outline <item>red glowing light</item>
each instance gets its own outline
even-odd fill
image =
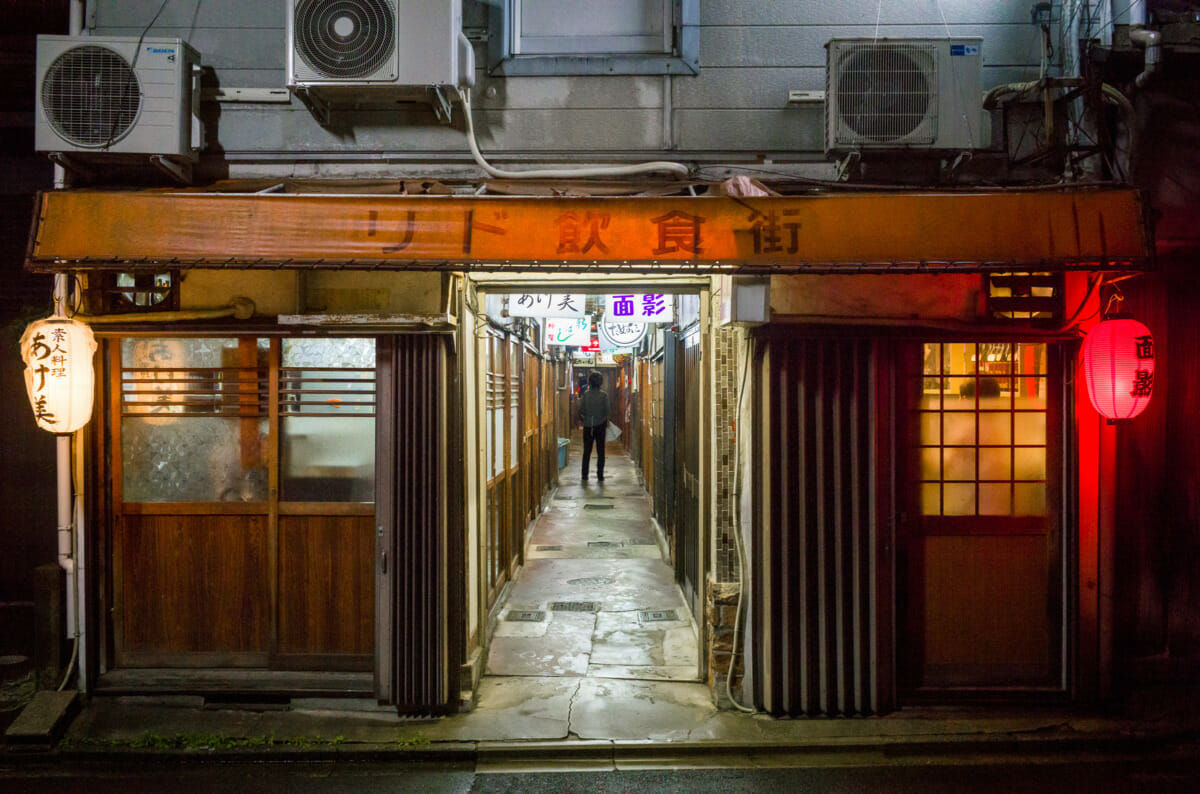
[[[1082,361],[1089,397],[1097,411],[1110,420],[1128,420],[1140,414],[1151,399],[1154,377],[1154,347],[1153,338],[1146,326],[1139,322],[1128,318],[1105,319],[1088,332],[1082,348]]]

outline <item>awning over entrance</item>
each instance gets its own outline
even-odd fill
[[[1129,188],[1048,191],[835,193],[797,197],[648,197],[584,198],[128,192],[82,191],[41,194],[26,266],[33,271],[92,270],[160,270],[165,267],[244,268],[331,268],[401,270],[494,270],[521,269],[615,272],[972,272],[1002,270],[1144,269],[1151,263],[1152,245],[1142,194]]]

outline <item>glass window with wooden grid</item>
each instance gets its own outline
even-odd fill
[[[130,502],[161,502],[262,501],[267,498],[268,378],[268,349],[266,340],[229,338],[153,339],[122,339],[120,347],[121,452],[123,501]]]
[[[286,501],[329,502],[374,502],[375,420],[375,340],[367,338],[283,339],[279,386],[281,451],[280,470],[281,498]]]
[[[278,438],[280,498],[291,502],[370,502],[374,500],[375,343],[373,339],[287,339],[274,345],[266,338],[152,338],[120,341],[120,429],[122,502],[265,502],[269,497],[270,445]],[[279,425],[272,428],[271,383],[277,379]]]
[[[920,461],[914,486],[919,489],[920,513],[929,516],[1036,516],[1045,514],[1047,478],[1047,354],[1046,344],[1017,342],[925,343],[923,370],[915,409]]]

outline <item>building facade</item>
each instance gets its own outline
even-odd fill
[[[624,439],[650,491],[716,698],[732,668],[735,698],[774,715],[876,715],[919,702],[988,698],[1094,700],[1108,695],[1155,643],[1125,644],[1124,633],[1155,633],[1126,599],[1177,602],[1115,554],[1147,516],[1121,478],[1134,449],[1159,449],[1140,426],[1106,426],[1077,380],[1080,338],[1120,295],[1172,329],[1181,315],[1155,303],[1171,277],[1155,270],[1154,184],[1130,185],[1145,157],[1132,136],[1147,102],[1171,94],[1170,64],[1147,77],[1129,19],[1114,20],[1099,3],[1065,4],[1040,20],[1015,3],[946,3],[941,8],[646,0],[584,17],[574,2],[449,3],[445,16],[394,1],[362,0],[348,16],[324,19],[311,3],[165,6],[93,1],[81,18],[88,37],[139,39],[135,52],[187,41],[199,61],[182,127],[204,135],[198,154],[117,153],[116,135],[60,155],[72,187],[40,196],[27,266],[70,276],[72,307],[101,338],[94,420],[75,440],[76,535],[90,576],[78,587],[82,687],[97,692],[256,688],[369,696],[408,712],[446,712],[468,703],[483,668],[495,610],[524,560],[524,533],[555,485],[558,438],[569,434],[568,360],[544,344],[538,324],[508,316],[503,298],[517,293],[664,294],[677,311],[612,372]],[[418,88],[382,86],[390,61],[331,86],[306,75],[305,35],[351,42],[383,14],[403,42],[418,26],[432,39]],[[1112,53],[1104,88],[1081,77],[1100,52]],[[896,96],[882,106],[868,104],[881,83]],[[1171,253],[1181,263],[1195,247],[1184,238]],[[910,110],[915,93],[939,109]]]

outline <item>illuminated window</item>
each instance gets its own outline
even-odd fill
[[[119,313],[166,311],[178,309],[178,275],[170,271],[161,273],[116,273],[104,274],[100,277],[102,297],[101,302],[104,312]]]
[[[926,343],[916,415],[920,461],[916,484],[922,514],[950,516],[1042,516],[1046,510],[1047,448],[1047,350],[1044,344],[1010,342]]]

